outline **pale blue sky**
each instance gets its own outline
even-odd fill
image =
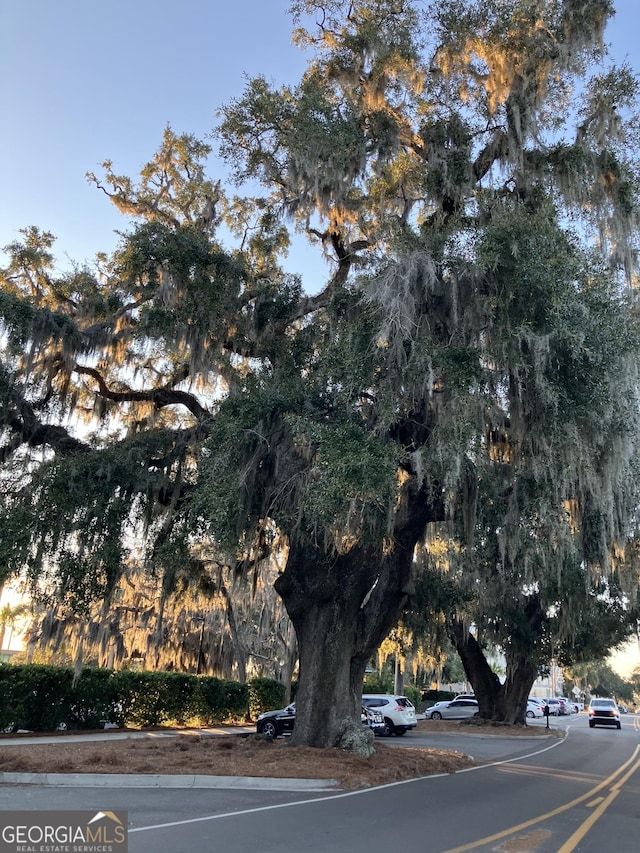
[[[99,163],[110,158],[117,172],[134,176],[157,149],[165,126],[204,137],[214,126],[217,107],[243,91],[246,76],[264,75],[275,84],[296,81],[305,67],[304,55],[290,43],[291,24],[287,0],[101,0],[0,0],[0,99],[3,121],[0,139],[0,248],[18,237],[18,229],[34,224],[58,236],[55,248],[60,268],[69,268],[71,261],[91,261],[97,251],[109,251],[117,244],[113,229],[126,227],[126,222],[100,192],[86,182],[86,171],[99,171]],[[617,58],[626,58],[640,74],[640,11],[635,0],[617,0],[618,13],[606,34]],[[305,263],[305,252],[291,260]]]

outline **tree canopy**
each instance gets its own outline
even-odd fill
[[[413,594],[415,558],[433,525],[445,525],[458,571],[496,600],[539,590],[567,573],[576,579],[574,614],[592,594],[591,580],[613,576],[633,595],[622,554],[634,520],[638,424],[638,332],[634,290],[638,216],[636,80],[628,67],[608,66],[602,35],[614,8],[607,0],[477,3],[437,0],[426,9],[411,0],[296,0],[292,5],[296,40],[312,54],[299,86],[276,88],[262,78],[249,81],[243,96],[223,107],[215,136],[244,196],[206,175],[207,143],[166,129],[160,148],[136,180],[116,174],[110,161],[89,177],[132,222],[113,255],[60,277],[53,272],[53,235],[32,226],[11,246],[0,292],[4,358],[0,376],[0,432],[5,523],[0,534],[0,570],[6,575],[26,570],[37,588],[80,609],[114,587],[133,549],[173,588],[178,568],[222,563],[247,576],[276,551],[284,560],[276,585],[296,629],[301,656],[295,739],[318,747],[335,744],[345,718],[357,718],[364,667]],[[286,252],[295,231],[307,237],[331,266],[326,285],[315,294],[284,267]]]

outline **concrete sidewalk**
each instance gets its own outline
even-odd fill
[[[222,726],[193,729],[188,728],[180,729],[130,730],[107,729],[95,732],[74,734],[62,732],[49,735],[30,735],[26,733],[14,736],[8,735],[0,738],[0,748],[7,746],[19,746],[43,744],[80,743],[111,740],[172,738],[179,735],[212,736],[237,735],[242,736],[255,733],[255,726],[237,725]]]

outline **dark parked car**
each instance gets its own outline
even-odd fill
[[[592,698],[589,707],[589,727],[592,728],[598,725],[614,725],[619,729],[621,728],[620,713],[617,705],[613,699],[597,698]]]
[[[256,729],[258,733],[274,738],[286,733],[291,733],[294,727],[295,719],[295,702],[282,709],[265,712],[258,717]],[[375,734],[382,734],[385,724],[382,714],[374,709],[363,706],[361,710],[361,719],[362,723],[372,729]]]
[[[291,703],[286,708],[282,709],[269,711],[259,715],[257,722],[257,733],[267,735],[265,736],[274,738],[285,733],[290,733],[293,729],[295,721],[295,703]]]

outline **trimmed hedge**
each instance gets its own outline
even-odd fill
[[[211,677],[177,673],[84,668],[77,679],[72,669],[45,665],[20,665],[0,664],[0,730],[51,731],[63,726],[69,729],[92,729],[104,727],[105,721],[121,726],[150,727],[169,723],[203,725],[247,718],[250,712],[253,719],[264,710],[282,707],[285,691],[283,683],[268,679],[254,679],[247,684]]]
[[[250,689],[248,685],[233,681],[220,679],[208,676],[198,677],[198,691],[197,698],[200,703],[197,709],[202,724],[245,719],[250,715]]]
[[[457,694],[451,691],[430,689],[422,693],[422,700],[426,703],[427,707],[430,707],[438,701],[442,701],[453,700]]]
[[[255,678],[248,681],[249,693],[249,713],[252,719],[255,719],[262,713],[269,710],[279,709],[283,707],[286,693],[285,685],[278,681],[266,678]]]

